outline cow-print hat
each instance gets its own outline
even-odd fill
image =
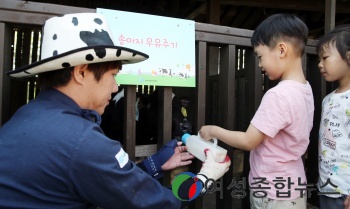
[[[139,51],[114,45],[111,32],[110,31],[106,20],[102,14],[94,13],[79,13],[77,14],[69,14],[59,17],[54,17],[47,20],[43,28],[43,34],[41,50],[41,60],[39,61],[12,71],[8,72],[9,75],[13,77],[25,77],[49,71],[57,70],[82,64],[86,64],[110,61],[121,60],[123,64],[134,63],[146,60],[149,56]]]

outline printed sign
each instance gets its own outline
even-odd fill
[[[135,13],[97,8],[97,13],[101,13],[106,17],[113,36],[114,44],[140,51],[149,55],[149,59],[140,63],[123,65],[123,69],[116,77],[118,84],[133,85],[144,85],[190,87],[195,87],[195,21]]]

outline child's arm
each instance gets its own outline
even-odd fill
[[[207,140],[209,140],[213,138],[216,138],[229,145],[236,148],[249,151],[254,149],[261,143],[265,136],[266,135],[257,129],[256,129],[251,123],[246,132],[234,131],[227,130],[220,127],[211,125],[203,126],[199,132],[201,137]]]

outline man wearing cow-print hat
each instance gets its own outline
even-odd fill
[[[144,209],[159,208],[176,209],[181,207],[181,201],[167,188],[161,186],[157,178],[161,177],[163,171],[190,164],[193,156],[187,153],[185,146],[178,146],[177,141],[172,140],[157,152],[137,165],[130,160],[119,142],[106,137],[100,127],[101,115],[110,100],[110,94],[119,90],[114,78],[122,68],[122,64],[136,63],[147,59],[148,55],[135,50],[114,45],[105,19],[101,14],[91,13],[80,13],[51,18],[44,24],[41,60],[8,73],[10,76],[20,78],[39,74],[40,90],[38,97],[20,108],[14,115],[0,130],[0,208],[72,208],[76,209],[101,207],[105,209],[113,208]],[[187,180],[190,184],[199,180],[203,186],[207,179],[217,180],[229,169],[230,159],[220,163],[215,162],[210,151],[207,151],[207,158],[200,171],[196,176]]]

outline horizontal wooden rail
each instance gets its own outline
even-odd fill
[[[157,152],[157,144],[150,144],[148,145],[139,145],[135,146],[135,157],[145,157],[150,156],[155,153]]]
[[[96,9],[82,8],[78,7],[66,6],[53,4],[30,2],[23,1],[5,0],[1,0],[0,5],[0,22],[13,23],[24,24],[39,25],[43,25],[46,20],[54,16],[62,15],[70,13],[96,12]]]
[[[209,24],[205,23],[196,23],[195,26],[195,30],[199,32],[206,32],[218,34],[235,36],[238,37],[246,37],[250,38],[252,35],[254,31],[245,29],[235,28],[225,26]]]

